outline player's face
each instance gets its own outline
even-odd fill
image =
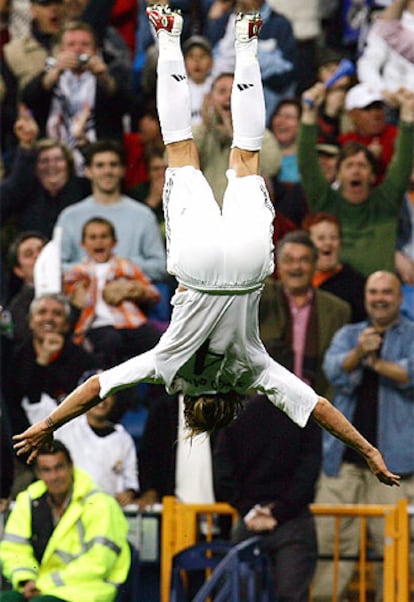
[[[92,183],[93,191],[99,192],[105,194],[115,194],[121,191],[121,184],[124,174],[124,167],[121,163],[120,159],[117,154],[111,151],[106,151],[95,154],[90,165],[85,168],[85,173]]]
[[[293,105],[283,105],[274,116],[271,123],[271,129],[279,144],[282,148],[294,144],[299,130],[299,112],[297,107]]]
[[[14,273],[26,283],[29,284],[33,284],[33,272],[35,263],[41,250],[45,244],[43,240],[35,237],[31,237],[26,239],[19,245],[17,253],[17,261],[18,265],[13,268]]]
[[[44,481],[50,496],[62,498],[69,494],[73,481],[73,465],[68,462],[63,452],[59,451],[59,453],[47,455],[40,455],[37,460],[35,471],[38,478]]]
[[[108,262],[112,254],[112,251],[116,243],[111,233],[110,228],[105,224],[91,222],[85,229],[82,246],[90,259],[97,263],[103,263]]]
[[[316,265],[317,270],[326,272],[332,270],[338,265],[339,261],[340,239],[339,230],[336,224],[326,221],[322,221],[310,227],[309,234],[318,251],[318,259]]]
[[[207,50],[200,46],[194,45],[186,52],[185,59],[185,64],[188,75],[195,83],[200,84],[204,82],[212,67],[212,56]]]
[[[367,312],[373,323],[382,327],[386,327],[393,323],[398,317],[402,300],[401,287],[397,277],[394,274],[386,272],[376,272],[367,279],[365,290],[365,304]]]
[[[68,322],[64,307],[58,300],[51,298],[43,298],[35,304],[29,323],[34,338],[42,341],[46,334],[51,333],[65,334],[68,328]]]
[[[342,160],[338,170],[338,179],[340,183],[341,192],[345,199],[352,204],[359,204],[365,201],[370,191],[371,186],[375,179],[371,165],[365,155],[363,151],[357,153]]]
[[[278,267],[280,279],[284,287],[293,295],[305,294],[311,285],[315,267],[311,249],[304,245],[296,243],[286,243],[283,247],[278,257]]]

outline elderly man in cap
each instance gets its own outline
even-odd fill
[[[378,174],[377,181],[382,181],[387,167],[393,156],[395,140],[399,129],[394,125],[387,123],[383,95],[365,83],[360,83],[349,90],[345,98],[345,108],[353,126],[353,131],[345,133],[338,138],[342,146],[351,141],[356,141],[365,145],[374,155],[378,162]]]
[[[396,230],[399,211],[409,180],[413,162],[414,106],[414,94],[406,90],[400,94],[400,134],[396,143],[396,150],[383,182],[374,188],[376,172],[376,160],[373,154],[365,145],[353,140],[342,148],[338,160],[338,189],[333,189],[319,166],[316,148],[317,138],[317,121],[318,107],[322,104],[326,93],[323,83],[318,83],[304,93],[302,119],[298,143],[298,160],[304,188],[312,211],[332,213],[339,218],[342,231],[342,243],[341,260],[347,262],[366,276],[378,269],[394,270],[394,257],[396,242]]]

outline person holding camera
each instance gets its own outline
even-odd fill
[[[81,21],[71,21],[63,27],[59,40],[59,47],[56,56],[47,57],[44,71],[29,82],[22,91],[22,97],[38,123],[41,133],[65,142],[74,152],[78,175],[82,175],[83,165],[82,148],[91,142],[102,138],[121,139],[123,134],[122,117],[129,109],[130,100],[129,90],[115,73],[110,73],[106,64],[98,52],[95,34],[93,30],[88,24]]]

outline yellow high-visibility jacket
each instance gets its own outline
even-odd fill
[[[38,589],[44,594],[53,595],[69,602],[112,602],[115,598],[118,586],[125,581],[130,565],[130,551],[127,539],[128,525],[123,513],[115,499],[97,489],[88,475],[75,467],[73,493],[71,501],[48,541],[40,563],[36,559],[31,539],[37,535],[32,533],[32,508],[47,490],[43,481],[37,481],[17,496],[16,503],[6,524],[3,538],[0,544],[0,556],[3,572],[15,590],[22,591],[21,581],[34,580]]]

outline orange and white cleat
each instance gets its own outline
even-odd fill
[[[183,17],[178,10],[173,10],[166,5],[156,4],[147,7],[146,12],[149,20],[157,33],[162,30],[173,36],[180,36],[183,24]]]
[[[247,42],[252,39],[258,37],[262,23],[263,22],[260,13],[255,11],[256,12],[240,13],[236,16],[235,31],[235,37],[237,41],[242,42]]]

